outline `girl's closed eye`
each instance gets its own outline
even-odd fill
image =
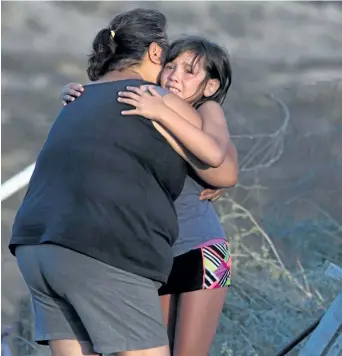
[[[164,68],[165,69],[173,69],[174,67],[171,63],[167,63]]]
[[[189,74],[194,74],[193,68],[189,66],[188,65],[185,69],[185,72]]]

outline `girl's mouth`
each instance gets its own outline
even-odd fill
[[[180,92],[181,91],[176,88],[171,86],[166,86],[166,90],[167,89],[171,92],[175,94],[179,94]]]

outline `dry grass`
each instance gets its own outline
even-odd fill
[[[285,243],[295,246],[296,257],[285,255],[284,262],[280,256],[285,254],[277,250],[272,239],[249,210],[232,196],[227,195],[218,203],[218,210],[223,224],[229,232],[228,236],[233,256],[233,284],[226,302],[217,336],[211,352],[211,356],[274,356],[295,337],[321,316],[342,287],[341,283],[327,279],[324,275],[328,261],[340,264],[342,259],[342,225],[335,220],[314,201],[296,198],[292,199],[292,203],[301,204],[301,208],[316,212],[310,222],[293,221],[293,224],[305,225],[303,229],[297,229],[295,234],[287,235]],[[253,141],[253,148],[240,161],[240,170],[242,174],[246,172],[250,175],[278,163],[283,155],[285,133],[291,119],[291,112],[285,103],[277,96],[270,96],[282,112],[283,119],[278,129],[274,133],[249,136],[234,136],[236,140],[248,138]],[[268,189],[258,184],[250,186],[238,186],[248,195],[260,189]],[[302,345],[298,345],[289,355],[296,355]],[[300,262],[305,260],[305,266]]]
[[[319,317],[336,296],[341,286],[335,281],[326,279],[324,275],[326,264],[322,262],[304,269],[298,260],[297,268],[293,268],[291,272],[286,268],[270,238],[254,219],[251,213],[227,196],[221,204],[231,204],[231,215],[240,217],[234,219],[235,227],[239,226],[235,219],[243,219],[245,226],[248,219],[251,227],[248,231],[244,228],[239,230],[229,241],[233,252],[233,285],[228,296],[215,342],[212,349],[212,355],[239,356],[273,356],[284,346]],[[255,239],[262,238],[260,252],[253,251],[244,242],[244,238],[253,235]],[[335,250],[342,254],[341,247],[336,240]],[[290,354],[296,355],[300,346]],[[230,218],[223,215],[223,221]],[[329,245],[328,240],[324,244]],[[326,256],[327,260],[331,256]]]

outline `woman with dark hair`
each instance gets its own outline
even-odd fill
[[[216,332],[231,276],[231,263],[230,252],[223,229],[210,201],[199,199],[204,188],[233,186],[236,182],[238,169],[236,149],[230,140],[222,105],[231,84],[231,69],[227,54],[221,47],[201,37],[188,36],[172,43],[167,60],[160,76],[160,86],[174,93],[196,108],[203,121],[203,126],[200,131],[185,119],[185,114],[172,113],[164,100],[153,87],[127,87],[128,91],[119,93],[119,101],[131,105],[133,109],[124,111],[122,115],[140,115],[153,120],[166,129],[175,139],[184,142],[185,149],[190,149],[200,141],[205,149],[208,136],[227,149],[225,159],[220,167],[200,170],[196,167],[190,168],[182,191],[175,203],[179,225],[179,237],[173,245],[174,259],[173,267],[167,283],[159,289],[165,322],[168,327],[169,337],[174,356],[207,356]],[[81,95],[84,88],[79,84],[69,84],[63,89],[62,100],[66,103]],[[191,136],[192,142],[184,139]]]
[[[74,356],[118,353],[122,356],[166,356],[170,354],[158,294],[159,287],[166,282],[172,267],[173,255],[171,247],[178,235],[178,224],[173,202],[180,194],[187,172],[185,161],[212,167],[219,166],[224,159],[225,147],[209,138],[203,143],[194,145],[186,136],[178,141],[191,145],[188,152],[157,123],[138,115],[125,118],[121,113],[131,107],[117,101],[117,94],[127,87],[155,84],[162,68],[168,44],[165,32],[166,20],[164,15],[154,10],[136,9],[115,17],[108,26],[97,34],[89,61],[88,75],[91,81],[82,97],[62,110],[53,125],[39,156],[24,199],[16,215],[9,247],[17,259],[20,270],[32,296],[35,315],[36,342],[49,345],[54,356]],[[157,88],[171,112],[184,115],[199,132],[202,125],[201,118],[192,107],[176,95]]]

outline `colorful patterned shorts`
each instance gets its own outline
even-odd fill
[[[205,289],[212,289],[230,286],[231,282],[231,256],[228,244],[225,240],[214,244],[197,248],[179,256],[175,257],[171,273],[169,277],[168,282],[159,289],[159,295],[176,294]]]

